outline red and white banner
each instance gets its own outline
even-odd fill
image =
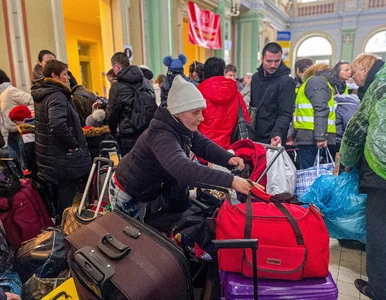
[[[215,14],[208,10],[202,10],[198,7],[196,3],[188,2],[188,14],[189,36],[189,42],[198,46],[207,48],[212,49],[222,49],[222,42],[220,22],[220,15]]]

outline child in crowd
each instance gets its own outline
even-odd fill
[[[100,109],[97,109],[92,112],[92,114],[87,117],[85,122],[86,126],[83,129],[84,134],[86,137],[88,146],[92,159],[99,156],[99,146],[101,141],[108,140],[114,140],[113,136],[110,133],[109,126],[105,124],[105,116],[106,114],[104,110]]]
[[[27,175],[33,178],[37,176],[37,168],[35,150],[35,121],[29,108],[25,105],[16,105],[9,113],[9,117],[11,121],[15,123],[18,127],[18,131],[21,133],[24,144],[24,151],[22,154],[24,159],[26,170],[24,171],[26,176]]]

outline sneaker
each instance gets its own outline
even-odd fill
[[[368,297],[371,299],[376,299],[373,291],[369,285],[368,282],[361,279],[356,279],[354,282],[355,286],[359,291],[359,292]]]

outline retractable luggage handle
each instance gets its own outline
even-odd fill
[[[81,220],[86,221],[90,221],[98,216],[99,210],[102,203],[105,192],[112,172],[113,162],[112,160],[106,158],[100,157],[96,157],[93,162],[89,177],[88,178],[86,186],[82,197],[81,202],[77,211],[77,217]],[[91,219],[85,219],[81,217],[82,211],[84,209],[87,196],[89,190],[92,183],[93,177],[98,165],[99,162],[103,162],[107,164],[108,164],[108,168],[105,181],[104,182],[102,188],[101,193],[98,199],[98,203],[94,215]]]
[[[267,150],[275,150],[277,151],[274,157],[269,161],[267,166],[256,182],[259,183],[264,177],[270,169],[277,159],[285,150],[286,149],[282,146],[273,146],[268,144],[258,143],[257,144],[263,145],[266,149]]]
[[[214,247],[216,250],[223,249],[244,249],[249,248],[252,250],[253,268],[253,276],[254,296],[254,300],[258,300],[258,290],[257,267],[257,255],[258,243],[258,239],[232,239],[228,240],[212,240]]]

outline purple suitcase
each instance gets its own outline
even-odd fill
[[[330,273],[326,279],[320,278],[307,278],[300,281],[288,281],[264,279],[258,279],[258,295],[260,300],[276,300],[285,299],[308,300],[338,300],[338,289]],[[220,276],[224,296],[222,300],[238,300],[253,299],[254,292],[253,283],[253,279],[245,277],[240,274],[221,271]]]

